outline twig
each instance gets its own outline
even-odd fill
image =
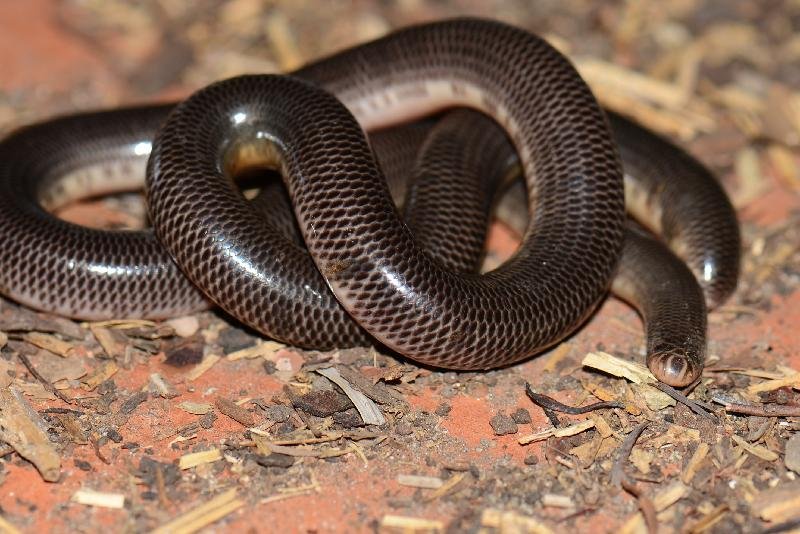
[[[762,530],[762,534],[777,534],[783,532],[787,532],[792,530],[800,526],[800,518],[799,518],[780,523],[775,525],[763,531]]]
[[[698,415],[708,418],[716,422],[718,419],[714,414],[709,411],[710,407],[706,407],[697,402],[691,400],[683,394],[670,386],[660,382],[652,384],[652,385],[664,393],[668,395],[677,401],[685,405]]]
[[[613,466],[611,473],[611,483],[617,487],[621,487],[622,482],[627,476],[624,471],[624,464],[631,453],[636,441],[645,429],[650,423],[648,420],[633,429],[626,437],[619,449],[619,455]]]
[[[724,409],[729,413],[733,413],[756,416],[767,417],[800,417],[800,406],[791,406],[774,404],[758,405],[753,405],[737,403],[724,403]]]
[[[625,490],[636,498],[641,512],[644,517],[648,532],[648,533],[653,534],[657,533],[658,529],[658,525],[655,508],[652,501],[642,493],[641,488],[635,483],[625,478],[622,479],[621,484]]]
[[[759,428],[749,432],[745,439],[749,442],[753,443],[759,440],[771,429],[775,422],[775,418],[769,417],[771,418],[766,418]]]
[[[534,392],[530,384],[526,382],[526,393],[531,400],[546,411],[548,410],[566,413],[573,415],[578,415],[601,409],[614,408],[624,408],[624,404],[617,402],[599,402],[581,407],[574,407],[566,405],[546,395]]]
[[[690,384],[683,389],[682,393],[686,396],[690,395],[702,381],[702,374],[696,378],[695,381]]]
[[[42,383],[43,387],[48,391],[67,404],[72,404],[72,400],[70,399],[57,389],[55,388],[53,384],[40,374],[35,368],[27,357],[27,356],[21,353],[18,353],[18,357],[35,379]]]

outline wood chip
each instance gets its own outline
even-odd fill
[[[94,325],[91,325],[90,330],[108,357],[114,359],[120,358],[124,356],[128,344],[128,340],[124,334],[118,331]]]
[[[27,356],[28,360],[33,366],[42,379],[52,384],[61,381],[71,381],[79,379],[87,374],[83,358],[66,358],[57,355],[48,350],[41,349],[34,354]]]
[[[39,332],[29,332],[21,336],[23,340],[31,344],[65,358],[74,354],[76,349],[73,344],[60,339],[53,335]]]
[[[390,532],[399,531],[405,534],[422,533],[437,533],[444,532],[444,524],[442,521],[393,515],[386,515],[381,519],[380,528],[380,532]]]
[[[213,410],[212,404],[206,403],[200,403],[189,401],[183,401],[177,406],[185,411],[194,415],[204,415],[208,413]]]
[[[330,458],[352,453],[359,453],[356,449],[351,446],[339,449],[329,448],[318,448],[316,449],[305,446],[289,446],[279,445],[269,440],[264,436],[253,431],[256,429],[250,429],[253,434],[253,439],[259,451],[263,454],[277,453],[297,457]],[[313,440],[308,440],[310,444]]]
[[[618,377],[623,377],[632,382],[639,384],[655,383],[657,380],[653,374],[644,366],[631,361],[625,360],[604,352],[588,352],[582,362],[583,366],[594,368]]]
[[[608,423],[602,415],[602,414],[595,412],[589,413],[589,418],[595,422],[595,427],[602,438],[608,438],[614,435],[614,433],[612,429]]]
[[[714,508],[707,513],[690,528],[689,534],[698,534],[707,530],[722,519],[725,513],[729,510],[729,506],[725,503]]]
[[[278,495],[272,495],[261,500],[260,503],[268,503],[287,499],[308,494],[312,492],[319,492],[321,489],[318,482],[314,479],[312,474],[312,483],[310,484],[287,488],[278,488]]]
[[[89,323],[85,323],[90,329],[93,327],[125,330],[141,328],[148,328],[157,329],[159,325],[156,322],[148,320],[128,319],[117,319],[113,320],[99,321]]]
[[[495,529],[501,533],[518,533],[541,534],[553,534],[554,531],[542,522],[534,517],[526,516],[514,512],[491,509],[484,509],[481,515],[481,526]]]
[[[225,355],[226,359],[233,361],[241,359],[252,359],[261,357],[268,358],[281,349],[286,348],[285,344],[270,340],[268,341],[262,341],[253,346],[238,350]]]
[[[169,383],[158,373],[152,373],[150,376],[150,382],[159,396],[163,398],[174,398],[180,395],[173,385]]]
[[[281,71],[286,72],[292,71],[298,68],[303,62],[303,57],[298,48],[297,43],[288,20],[284,12],[275,10],[267,20],[267,27],[265,33],[271,44],[279,63]]]
[[[766,150],[772,167],[778,178],[788,187],[796,192],[800,192],[800,165],[797,164],[795,155],[789,150],[781,145],[773,144]]]
[[[671,484],[658,492],[652,500],[653,506],[657,512],[661,512],[673,505],[680,500],[688,496],[691,492],[691,488],[678,481]],[[646,532],[644,517],[639,511],[627,520],[620,530],[620,534],[630,534],[642,532]]]
[[[186,375],[187,380],[192,381],[196,380],[217,363],[221,358],[219,355],[209,354],[203,357],[202,361],[192,368]]]
[[[755,394],[775,390],[784,387],[791,387],[800,388],[800,373],[796,372],[795,373],[780,379],[770,380],[749,386],[747,389],[748,393]]]
[[[219,396],[215,401],[216,408],[222,413],[246,427],[256,427],[257,421],[254,415],[246,409],[227,399]]]
[[[119,368],[116,362],[112,360],[108,360],[96,368],[88,375],[81,380],[82,388],[88,391],[92,391],[99,385],[113,376],[118,372]]]
[[[566,342],[560,344],[546,356],[547,360],[543,368],[543,372],[554,372],[557,366],[570,352],[572,348],[571,344]]]
[[[0,389],[0,440],[9,444],[20,456],[33,463],[45,481],[54,482],[58,480],[60,476],[61,460],[56,450],[50,441],[46,430],[48,426],[38,413],[30,406],[16,387],[12,386],[6,389]]]
[[[22,531],[18,529],[12,524],[7,520],[0,515],[0,534],[22,534]]]
[[[542,496],[542,505],[559,508],[574,508],[575,504],[573,500],[569,496],[549,493],[547,493]]]
[[[676,481],[665,488],[659,490],[653,499],[653,503],[656,511],[660,512],[671,506],[689,495],[692,489],[680,482]]]
[[[424,499],[427,501],[431,501],[453,492],[453,491],[466,477],[466,473],[461,472],[455,474],[448,479],[437,489]]]
[[[705,442],[698,443],[698,445],[689,461],[686,465],[681,475],[681,481],[685,484],[689,484],[693,478],[703,461],[706,457],[711,447]]]
[[[785,455],[784,462],[787,468],[800,475],[800,433],[796,433],[790,437],[786,443],[785,450]]]
[[[339,386],[351,401],[358,411],[363,421],[367,425],[383,425],[386,421],[378,405],[360,391],[353,388],[341,375],[337,369],[332,368],[318,369],[317,373],[321,374]]]
[[[548,429],[519,438],[518,443],[522,445],[530,444],[530,443],[547,439],[551,437],[565,437],[575,435],[594,427],[596,423],[591,419],[587,419],[563,428],[558,428],[552,427]]]
[[[152,534],[192,534],[221,519],[244,505],[244,501],[237,498],[236,489],[231,489],[218,496],[154,530]]]
[[[438,489],[442,487],[444,483],[441,478],[437,477],[414,475],[406,475],[402,474],[397,476],[397,481],[399,485],[428,489]]]
[[[209,450],[186,454],[180,457],[179,462],[179,468],[185,470],[204,464],[212,463],[222,459],[222,453],[219,449],[215,448]]]
[[[765,521],[776,522],[782,522],[800,517],[800,481],[792,481],[783,483],[773,488],[758,493],[751,503],[751,510]]]
[[[674,405],[676,401],[661,391],[649,385],[658,381],[646,367],[637,363],[622,359],[604,352],[590,352],[583,358],[582,365],[602,371],[611,375],[624,378],[638,385],[637,396],[643,398],[650,410],[657,410]]]
[[[120,509],[124,507],[125,498],[124,494],[104,492],[101,492],[89,489],[81,489],[72,494],[71,501],[73,502],[85,505],[97,507]]]
[[[699,442],[701,437],[699,430],[692,428],[685,427],[680,425],[670,424],[667,431],[654,437],[647,442],[650,447],[655,448],[659,448],[669,444],[682,443],[692,443]]]
[[[618,92],[632,95],[638,100],[651,102],[669,108],[677,108],[685,106],[688,96],[683,88],[677,85],[659,80],[621,66],[601,60],[592,58],[577,58],[576,66],[582,76],[592,87],[599,86],[611,88]]]
[[[750,444],[742,438],[734,434],[731,438],[735,443],[744,449],[749,453],[762,459],[768,461],[776,461],[779,457],[777,454],[762,446]]]
[[[4,389],[8,387],[14,380],[12,373],[13,373],[15,368],[14,364],[9,361],[4,360],[0,358],[0,389]]]
[[[199,330],[199,322],[196,316],[184,316],[171,319],[165,322],[174,330],[176,335],[183,338],[187,338],[192,336]]]

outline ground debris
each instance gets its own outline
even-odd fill
[[[251,427],[256,426],[257,420],[254,414],[230,400],[219,396],[215,401],[215,405],[218,411],[246,427]]]
[[[57,481],[60,476],[61,460],[52,443],[48,440],[46,432],[47,425],[37,413],[30,406],[16,387],[11,387],[0,389],[0,440],[10,445],[22,457],[34,464],[44,480],[51,482]]]

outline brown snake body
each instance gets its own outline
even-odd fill
[[[370,335],[398,352],[423,363],[459,369],[481,369],[510,364],[537,352],[568,335],[589,315],[606,292],[623,244],[623,177],[606,118],[570,63],[541,39],[498,22],[455,20],[409,28],[316,63],[287,78],[251,75],[211,85],[177,107],[159,131],[150,159],[147,187],[151,218],[158,236],[189,279],[228,312],[267,335],[298,345],[326,348],[365,343]],[[102,184],[112,190],[135,174],[156,128],[170,109],[156,106],[65,118],[18,131],[0,145],[5,164],[0,171],[0,220],[5,248],[0,290],[24,304],[75,317],[164,317],[200,307],[205,299],[180,274],[150,232],[99,232],[60,221],[44,211],[77,195],[76,191],[102,174]],[[491,116],[510,137],[526,179],[532,216],[518,253],[502,267],[482,275],[451,269],[420,245],[400,218],[363,131],[396,124],[453,106],[475,107]],[[249,167],[279,164],[309,253],[263,222],[255,207],[245,201],[231,177]],[[731,206],[712,178],[712,186],[689,186],[688,198],[697,193],[717,208],[723,236],[706,242],[721,243],[727,263],[717,262],[714,247],[699,253],[704,286],[722,287],[707,294],[714,304],[732,290],[738,273],[738,227]],[[700,223],[687,230],[684,218],[667,225],[678,203],[662,203],[664,188],[649,190],[646,180],[640,198],[669,208],[649,221],[671,241],[690,245],[689,262],[696,273],[694,232]],[[661,158],[653,183],[683,166],[696,175],[701,167],[674,150]],[[679,355],[684,369],[667,369],[658,377],[675,383],[699,372],[698,362]],[[626,147],[644,141],[636,137],[621,149],[627,166],[641,151],[626,156]],[[631,300],[647,298],[637,286],[629,289]],[[698,214],[687,205],[677,208],[677,216]]]

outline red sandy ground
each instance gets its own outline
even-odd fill
[[[411,497],[415,490],[397,485],[396,474],[414,466],[416,473],[436,475],[436,467],[425,473],[422,461],[416,466],[393,465],[372,461],[368,466],[352,454],[342,463],[315,466],[320,492],[271,503],[249,506],[228,518],[227,531],[365,531],[371,528],[359,520],[357,509],[374,520],[394,511],[386,505],[386,498]],[[0,62],[3,66],[0,87],[5,92],[46,90],[57,94],[88,80],[101,89],[110,102],[118,99],[123,91],[103,60],[80,39],[63,31],[55,21],[53,1],[45,0],[0,3]],[[69,525],[82,525],[89,531],[120,528],[120,516],[130,512],[96,508],[70,503],[70,496],[90,478],[92,489],[138,494],[135,488],[119,486],[120,474],[130,471],[133,454],[110,443],[103,452],[112,460],[110,465],[99,464],[90,447],[76,448],[76,455],[90,461],[101,473],[82,471],[71,464],[64,465],[61,483],[45,484],[31,467],[21,462],[11,462],[0,490],[0,503],[8,518],[33,516],[27,532],[66,531]],[[764,354],[754,354],[751,348],[756,341],[767,341],[772,347],[772,359],[800,370],[800,291],[784,297],[774,296],[771,311],[738,319],[733,327],[725,325],[724,316],[712,317],[711,339],[715,341],[718,355],[744,365],[765,366]],[[512,401],[507,398],[492,399],[478,391],[451,397],[452,412],[442,424],[450,434],[463,442],[463,451],[454,451],[458,458],[484,465],[507,454],[520,466],[525,455],[539,452],[537,445],[523,448],[516,444],[517,436],[494,436],[488,420],[500,410],[510,413],[519,406],[531,408],[521,389]],[[611,299],[583,330],[572,339],[572,350],[581,355],[601,341],[609,352],[624,351],[642,344],[638,317],[624,305]],[[173,437],[159,439],[160,430],[182,426],[193,418],[168,401],[149,400],[121,430],[124,440],[154,447],[156,460],[171,461],[184,452],[166,447]],[[208,401],[218,394],[236,399],[240,390],[257,391],[266,398],[283,386],[274,378],[254,371],[248,363],[219,363],[195,383],[195,394],[184,394],[180,400]],[[772,189],[740,212],[744,220],[763,226],[772,226],[788,218],[789,211],[800,209],[800,199],[775,180]],[[167,365],[156,364],[118,373],[115,378],[120,386],[135,390],[147,382],[150,373],[157,372],[179,384],[181,376]],[[242,430],[239,424],[221,415],[212,429],[199,431],[204,439],[211,443]],[[454,512],[446,503],[433,501],[416,516],[448,521]],[[620,525],[618,516],[599,514],[579,527],[603,532]],[[408,400],[414,407],[433,411],[442,400],[438,391],[428,390]],[[536,358],[518,367],[517,374],[534,381],[547,359]],[[498,229],[491,242],[496,249],[513,250],[514,241]],[[522,425],[521,432],[543,429],[548,423],[539,410],[532,410],[533,424]],[[188,508],[187,503],[173,503],[164,520]],[[484,439],[494,444],[480,452],[474,451]],[[203,396],[207,388],[218,388],[213,396]],[[103,486],[101,474],[108,474],[109,486]],[[210,496],[195,496],[195,505]]]

